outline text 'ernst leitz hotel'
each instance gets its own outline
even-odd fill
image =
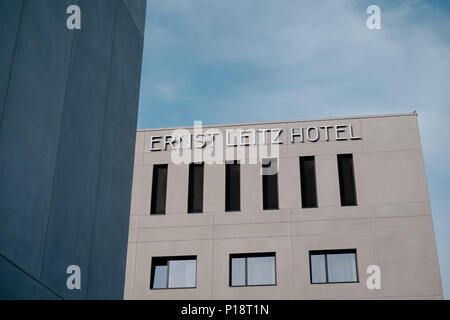
[[[408,114],[215,126],[202,127],[198,122],[191,128],[143,130],[137,132],[125,290],[125,299],[364,299],[419,298],[442,299],[442,291],[417,118],[415,113]]]

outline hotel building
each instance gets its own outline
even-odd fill
[[[442,289],[419,132],[417,114],[405,114],[212,126],[141,130],[137,131],[124,299],[442,299]]]

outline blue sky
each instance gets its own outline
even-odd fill
[[[419,114],[419,120],[445,297],[450,299],[450,219],[449,210],[450,180],[448,123],[450,116],[450,0],[342,0],[338,1],[300,0],[149,0],[148,4],[138,128],[149,128],[193,125],[194,120],[202,120],[204,124],[216,124],[410,112],[415,108]],[[366,7],[375,3],[381,7],[382,30],[369,31],[366,27]]]

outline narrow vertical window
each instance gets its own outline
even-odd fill
[[[263,159],[262,168],[262,173],[263,195],[263,209],[268,210],[279,209],[278,198],[278,166],[277,159]]]
[[[240,211],[240,165],[237,160],[231,163],[226,163],[226,192],[225,211]]]
[[[203,187],[204,167],[204,163],[191,163],[189,167],[189,179],[188,202],[188,213],[201,213],[203,210]]]
[[[152,192],[151,197],[151,214],[165,214],[166,204],[167,177],[168,166],[166,163],[161,165],[154,165],[153,168]]]
[[[308,156],[306,157],[300,157],[300,172],[301,188],[301,192],[302,208],[313,208],[317,207],[317,194],[316,183],[315,160],[315,156]]]
[[[340,188],[341,206],[353,206],[357,205],[355,182],[354,171],[353,158],[353,154],[341,154],[337,156],[338,165],[339,181]]]

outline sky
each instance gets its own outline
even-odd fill
[[[308,119],[411,112],[415,109],[419,114],[419,124],[426,169],[442,279],[445,297],[450,300],[450,218],[448,197],[450,193],[450,134],[448,134],[450,113],[450,1],[446,0],[235,0],[148,0],[138,125],[138,129],[183,126],[192,126],[195,120],[201,120],[205,125],[267,121]],[[368,5],[378,5],[381,10],[381,30],[369,30],[366,26]]]

